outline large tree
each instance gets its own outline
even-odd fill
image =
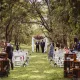
[[[44,29],[48,29],[47,30],[48,35],[47,35],[51,40],[56,42],[57,41],[58,41],[66,45],[67,45],[68,40],[69,41],[73,41],[72,40],[76,34],[77,36],[79,31],[80,31],[79,24],[80,18],[79,20],[80,12],[80,7],[79,9],[80,5],[79,6],[80,2],[79,0],[45,0],[38,2],[38,0],[26,0],[29,1],[31,5],[34,10],[34,13],[38,15],[36,16],[41,19],[40,20],[41,24],[46,28]]]
[[[0,18],[1,16],[0,21],[0,26],[1,30],[0,28],[1,31],[0,31],[2,38],[9,42],[13,40],[13,41],[18,42],[19,42],[19,43],[24,41],[24,42],[28,42],[26,40],[29,35],[30,33],[31,35],[31,25],[28,24],[30,23],[27,23],[27,21],[31,20],[30,19],[29,14],[30,9],[29,11],[29,7],[28,3],[22,2],[21,2],[18,0],[2,0],[1,3],[1,11]],[[26,23],[25,22],[26,20]],[[24,40],[25,38],[25,41]]]
[[[50,39],[55,42],[57,42],[57,41],[62,43],[66,45],[67,45],[67,42],[72,41],[75,35],[79,35],[78,36],[79,39],[80,26],[79,28],[80,24],[80,1],[78,0],[1,0],[0,23],[0,29],[3,29],[0,32],[0,33],[4,33],[0,35],[2,36],[0,37],[4,38],[5,36],[6,40],[7,41],[11,41],[13,39],[17,40],[18,42],[18,40],[23,41],[19,38],[22,37],[25,39],[21,34],[25,34],[23,33],[26,32],[25,35],[27,36],[29,35],[29,31],[28,33],[29,29],[31,33],[31,29],[30,26],[34,23],[41,25],[43,29],[47,29],[45,30],[43,30],[46,36]],[[13,37],[15,38],[12,38]]]

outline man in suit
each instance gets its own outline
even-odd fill
[[[45,43],[42,39],[41,46],[42,53],[44,53],[44,51]]]
[[[38,41],[34,44],[36,44],[36,52],[39,52],[39,41]]]
[[[6,52],[8,55],[9,60],[10,59],[11,68],[13,71],[13,64],[12,60],[13,54],[13,48],[10,43],[7,43]]]

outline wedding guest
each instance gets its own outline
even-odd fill
[[[50,60],[50,61],[53,59],[54,55],[54,44],[55,43],[51,42],[50,47],[49,54],[48,52],[48,57]]]
[[[11,68],[13,71],[13,64],[12,60],[13,54],[13,49],[10,43],[7,43],[6,52],[8,55],[9,61],[10,59]]]

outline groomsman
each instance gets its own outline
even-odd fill
[[[36,52],[39,52],[39,41],[37,41],[36,44]]]

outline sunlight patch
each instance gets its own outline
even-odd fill
[[[27,77],[29,75],[27,74],[23,75],[15,76],[14,74],[13,78],[18,78]]]
[[[44,61],[36,61],[38,62],[34,62],[37,63],[47,63]]]
[[[30,56],[33,57],[37,57],[37,55],[33,55],[35,56]]]
[[[56,71],[57,70],[48,70],[44,71],[44,73],[52,73]]]
[[[35,68],[35,66],[28,66],[28,68]]]
[[[33,68],[29,68],[25,70],[31,71],[32,69]]]
[[[31,78],[30,79],[36,78],[39,79],[46,77],[42,75],[33,75],[29,77]]]
[[[37,73],[40,71],[36,70],[34,71],[31,72]]]
[[[11,72],[17,72],[19,70],[14,70]]]

